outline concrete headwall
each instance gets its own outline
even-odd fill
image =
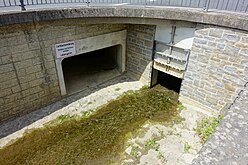
[[[31,111],[55,101],[61,98],[57,72],[56,71],[53,48],[55,44],[65,42],[72,40],[81,39],[98,35],[122,30],[127,28],[122,24],[86,24],[79,21],[80,20],[65,20],[62,21],[42,22],[31,24],[20,24],[0,27],[0,121]]]
[[[196,30],[191,53],[189,59],[188,67],[182,84],[180,95],[191,99],[211,108],[215,111],[218,112],[227,105],[232,104],[239,92],[245,86],[248,81],[248,32],[234,29],[200,24],[198,24]]]

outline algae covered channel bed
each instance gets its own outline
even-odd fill
[[[53,165],[58,164],[110,164],[120,161],[120,156],[124,149],[125,143],[130,135],[139,129],[146,121],[161,122],[169,122],[178,117],[179,112],[178,108],[178,94],[161,86],[157,86],[151,89],[143,88],[137,91],[126,92],[117,99],[112,101],[96,110],[88,117],[72,118],[59,124],[48,124],[43,128],[30,131],[23,137],[17,140],[13,143],[0,150],[0,164],[6,165],[11,164],[49,164]]]

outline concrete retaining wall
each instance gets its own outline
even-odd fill
[[[23,24],[0,27],[0,121],[28,112],[55,101],[61,98],[57,72],[56,72],[53,48],[54,44],[72,40],[81,39],[98,35],[122,30],[127,28],[122,24],[83,24],[82,22],[73,20],[65,20],[60,22],[55,21],[53,22],[41,22],[38,24]]]
[[[73,40],[77,40],[108,33],[127,29],[127,72],[134,77],[138,78],[146,84],[150,83],[153,43],[155,35],[156,26],[165,23],[177,21],[181,21],[198,22],[187,71],[183,81],[180,96],[195,101],[207,107],[212,108],[212,111],[218,112],[226,105],[232,103],[241,89],[248,80],[248,45],[248,19],[247,15],[227,13],[211,12],[208,13],[191,9],[157,8],[148,8],[122,7],[118,8],[106,7],[92,7],[90,8],[66,9],[31,11],[20,13],[0,13],[0,56],[0,121],[28,112],[48,104],[61,98],[57,72],[55,66],[53,46],[58,43],[61,43]]]
[[[198,24],[193,43],[191,54],[189,58],[188,68],[183,81],[180,95],[191,99],[201,103],[202,104],[213,109],[214,111],[219,112],[226,105],[232,104],[234,100],[239,92],[248,81],[248,32],[234,29],[221,27]]]
[[[155,32],[156,26],[148,25],[129,25],[128,27],[127,42],[127,70],[133,77],[138,79],[142,81],[144,84],[149,85],[152,68],[152,62],[153,44],[155,36]]]

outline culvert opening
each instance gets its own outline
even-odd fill
[[[113,46],[89,52],[67,58],[62,61],[62,66],[64,78],[65,85],[67,94],[71,94],[85,89],[89,87],[93,87],[117,76],[121,74],[121,45]]]
[[[152,86],[159,84],[164,87],[170,90],[172,90],[178,93],[180,92],[181,84],[182,83],[182,79],[176,77],[171,75],[155,69],[153,69],[153,75],[152,82]]]

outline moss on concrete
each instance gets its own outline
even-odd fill
[[[123,95],[116,100],[112,101],[99,109],[87,118],[67,120],[55,126],[47,126],[41,129],[34,130],[18,140],[14,143],[0,150],[0,164],[8,165],[9,164],[53,164],[108,164],[119,161],[121,152],[123,152],[124,146],[130,132],[133,132],[138,129],[148,120],[159,122],[168,122],[176,118],[180,110],[177,110],[178,98],[177,94],[160,86],[157,86],[151,89],[144,88],[138,91],[128,92]]]

